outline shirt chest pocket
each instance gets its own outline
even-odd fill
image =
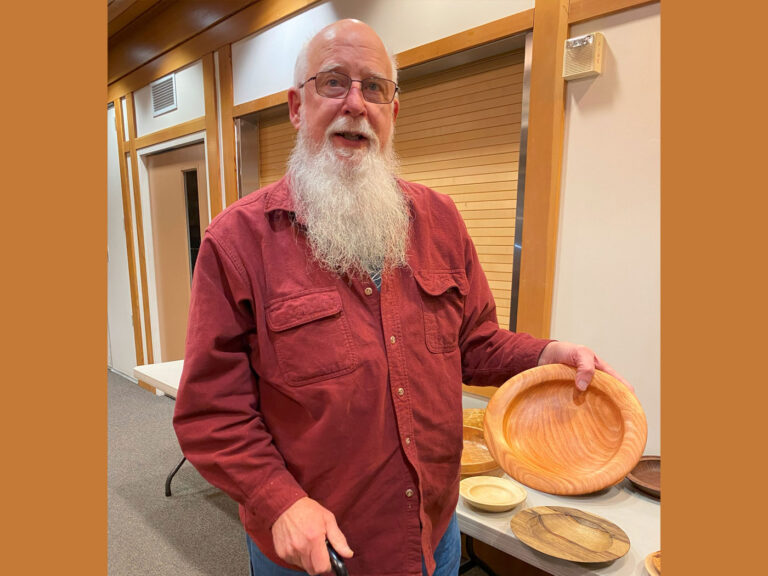
[[[469,289],[468,281],[464,270],[424,270],[414,272],[414,276],[420,288],[424,321],[426,345],[429,350],[434,353],[445,353],[457,349],[460,329],[463,317],[464,301]]]
[[[340,295],[335,288],[306,292],[272,301],[267,305],[266,312],[267,323],[280,370],[288,382],[298,386],[342,375],[354,370],[358,363],[357,348],[352,338],[348,320],[344,313]]]

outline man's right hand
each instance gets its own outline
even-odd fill
[[[326,538],[342,558],[351,558],[353,554],[337,524],[334,515],[316,501],[304,496],[298,500],[279,516],[272,526],[273,540],[276,552],[281,559],[302,569],[311,575],[327,573],[331,570],[330,560],[326,544]]]

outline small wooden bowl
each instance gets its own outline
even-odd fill
[[[499,467],[490,452],[485,442],[483,429],[465,426],[463,428],[463,450],[461,458],[461,466],[460,473],[463,477],[487,474],[495,469]]]
[[[475,476],[460,481],[460,493],[468,504],[478,509],[490,512],[501,512],[510,510],[526,499],[528,493],[521,486],[505,478],[490,476]]]
[[[507,474],[527,486],[549,493],[561,495],[576,495],[592,493],[617,483],[635,466],[642,454],[647,439],[647,425],[644,412],[638,400],[623,383],[606,373],[597,370],[587,390],[579,391],[574,384],[576,369],[560,364],[539,366],[521,373],[506,382],[489,401],[484,422],[485,439],[491,454]]]
[[[659,456],[643,456],[637,464],[626,476],[632,484],[644,492],[660,499],[661,479],[661,465]]]

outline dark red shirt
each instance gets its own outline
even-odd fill
[[[286,178],[235,203],[210,222],[195,267],[183,373],[175,409],[174,426],[184,454],[206,479],[238,501],[244,527],[264,553],[277,563],[270,529],[276,518],[300,497],[308,495],[332,511],[356,556],[346,562],[352,575],[421,575],[422,554],[430,574],[434,568],[433,552],[451,518],[457,502],[462,441],[462,383],[497,386],[516,373],[535,366],[546,341],[498,328],[493,297],[462,219],[450,198],[417,184],[399,181],[409,200],[412,217],[407,267],[384,274],[380,293],[372,281],[339,277],[321,269],[312,259],[301,225],[294,222],[293,203]]]

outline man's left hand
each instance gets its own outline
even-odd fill
[[[538,365],[562,363],[576,368],[576,385],[579,390],[586,390],[594,375],[594,370],[598,369],[611,375],[620,380],[630,391],[634,392],[634,388],[609,365],[601,359],[588,347],[567,342],[553,341],[545,347],[540,355]]]

